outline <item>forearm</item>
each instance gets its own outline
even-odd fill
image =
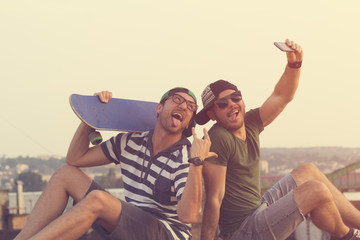
[[[286,52],[287,62],[285,70],[283,74],[275,88],[274,93],[275,97],[280,97],[283,104],[286,104],[292,100],[294,96],[298,86],[300,76],[301,68],[301,64],[303,60],[303,52],[301,46],[290,40],[286,39],[285,43],[295,51]]]
[[[200,210],[202,199],[202,166],[197,166],[190,164],[187,180],[182,195],[181,199],[178,204],[177,212],[179,217],[179,220],[185,223],[191,223],[195,221],[198,214]]]
[[[89,128],[86,124],[82,123],[81,123],[78,128],[70,144],[67,154],[66,158],[66,162],[71,165],[75,164],[77,160],[81,158],[89,149],[89,144],[90,142],[88,137],[89,133]]]
[[[274,90],[270,97],[268,98],[260,108],[260,116],[264,127],[271,123],[283,110],[292,99],[293,99],[299,83],[300,73],[300,69],[294,69],[286,66],[285,71],[276,85]]]
[[[178,204],[177,212],[178,214],[179,220],[185,223],[190,223],[195,221],[200,209],[202,201],[202,187],[203,189],[202,180],[202,173],[203,165],[195,166],[195,163],[190,163],[190,165],[186,182],[182,195],[181,199]],[[194,127],[192,128],[193,140],[190,155],[191,158],[199,157],[202,161],[206,158],[211,157],[217,157],[217,154],[209,151],[211,143],[210,138],[205,128],[203,129],[204,135],[203,139],[198,138]]]
[[[301,68],[291,68],[287,65],[284,72],[279,81],[276,85],[274,90],[274,94],[281,97],[285,103],[289,102],[293,99],[299,83]]]
[[[202,225],[201,234],[201,240],[213,240],[215,237],[219,219],[219,211],[220,207],[219,204],[211,203],[210,201],[206,201],[203,213]]]

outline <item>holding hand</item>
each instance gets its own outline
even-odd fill
[[[112,97],[112,92],[108,91],[101,91],[103,92],[94,93],[94,96],[98,96],[101,102],[106,103],[108,103]]]
[[[303,58],[303,52],[301,46],[294,42],[289,40],[290,39],[286,39],[286,44],[295,51],[292,51],[286,52],[287,56],[288,63],[295,63],[302,62]]]
[[[218,157],[218,155],[217,154],[213,152],[209,152],[211,144],[210,138],[206,129],[204,128],[203,130],[204,134],[204,138],[202,139],[198,138],[194,127],[192,128],[193,142],[191,148],[191,157],[200,157],[201,160],[204,161],[204,159],[211,157]]]

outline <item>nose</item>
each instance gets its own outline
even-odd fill
[[[234,102],[231,98],[228,99],[227,100],[227,101],[229,105],[234,105],[238,103]]]
[[[184,102],[183,102],[180,104],[179,105],[180,107],[186,110],[187,108],[187,104],[185,100]]]

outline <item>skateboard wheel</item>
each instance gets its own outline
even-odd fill
[[[90,141],[93,145],[97,145],[103,141],[103,139],[100,133],[101,132],[95,131],[91,131],[89,135],[89,139]]]

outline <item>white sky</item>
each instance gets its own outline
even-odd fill
[[[300,85],[294,100],[276,121],[266,128],[262,135],[262,147],[296,147],[327,146],[360,147],[360,114],[358,109],[360,100],[360,60],[360,0],[338,1],[333,0],[273,1],[264,0],[254,1],[218,1],[210,0],[186,1],[156,0],[96,1],[90,0],[72,1],[36,0],[28,1],[0,1],[0,122],[1,128],[0,157],[33,156],[51,154],[65,156],[70,141],[79,123],[70,107],[68,99],[71,93],[90,94],[102,90],[111,90],[116,97],[153,101],[157,101],[166,90],[176,86],[189,87],[199,97],[206,85],[218,79],[225,79],[238,85],[242,92],[248,110],[260,106],[270,94],[283,71],[286,63],[286,56],[273,45],[273,41],[282,41],[289,38],[299,43],[304,48],[304,61]],[[114,133],[106,133],[106,137]]]

